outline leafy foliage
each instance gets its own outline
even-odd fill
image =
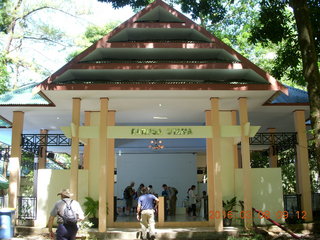
[[[23,180],[20,187],[21,195],[24,196],[31,196],[33,195],[34,171],[34,154],[32,153],[26,152],[22,152],[21,167],[21,175],[23,176]]]
[[[42,80],[42,78],[50,73],[50,70],[45,66],[50,57],[46,51],[41,51],[45,46],[55,48],[60,51],[72,46],[73,42],[64,32],[60,30],[61,26],[57,27],[57,21],[48,21],[47,19],[64,16],[69,16],[73,18],[77,13],[82,14],[72,0],[65,1],[61,0],[54,1],[48,0],[44,1],[38,0],[31,1],[23,0],[5,0],[0,2],[0,55],[1,53],[0,69],[1,77],[0,86],[2,88],[4,81],[10,89],[14,89],[29,82],[33,82]],[[42,61],[36,60],[41,58]]]
[[[254,168],[268,168],[269,166],[269,156],[268,151],[253,151],[250,153],[251,163],[251,167]]]
[[[223,201],[223,207],[227,214],[230,210],[231,212],[237,204],[237,200],[236,197],[233,197],[233,198],[229,200]]]
[[[2,32],[6,33],[7,31],[7,29],[11,21],[10,11],[7,11],[10,9],[11,1],[7,0],[2,0],[0,3],[0,33]]]
[[[218,22],[224,18],[226,13],[226,10],[223,3],[228,1],[212,0],[202,0],[198,1],[190,0],[170,0],[169,3],[170,4],[180,5],[183,12],[190,14],[194,20],[204,17],[206,17],[209,21],[213,23]],[[129,6],[134,9],[137,10],[150,4],[153,0],[99,0],[97,1],[111,3],[114,9]],[[233,3],[233,0],[229,1]]]
[[[5,56],[3,56],[0,52],[0,94],[1,94],[7,91],[8,89],[9,74],[7,70],[6,59],[5,61]]]
[[[97,200],[92,199],[94,198],[89,197],[85,197],[85,203],[84,201],[85,210],[85,214],[88,218],[89,217],[97,218],[97,214],[99,207],[99,201]]]
[[[127,6],[127,5],[134,9],[138,10],[139,9],[146,6],[155,0],[99,0],[100,2],[104,2],[111,3],[113,8],[117,9],[120,8]]]
[[[68,56],[66,60],[69,61],[91,45],[100,39],[111,31],[117,26],[119,25],[119,21],[113,21],[115,22],[110,22],[103,26],[96,26],[92,25],[87,28],[83,36],[82,35],[79,39],[75,40],[76,45],[79,50],[77,50],[72,53]]]
[[[298,42],[298,35],[295,21],[292,10],[289,5],[289,1],[285,1],[261,0],[260,3],[261,9],[258,17],[254,23],[253,27],[252,27],[250,40],[255,44],[259,42],[266,46],[270,46],[270,44],[275,44],[279,46],[274,64],[271,70],[272,75],[281,80],[281,78],[295,82],[301,85],[306,86],[305,80],[302,74],[302,67],[301,54]],[[315,38],[319,40],[320,34],[320,29],[319,25],[320,19],[320,5],[319,1],[309,0],[308,3],[311,15],[311,21]],[[317,41],[316,49],[319,57],[320,57],[320,43]]]
[[[205,17],[212,23],[216,23],[224,19],[226,13],[226,9],[224,5],[223,4],[224,1],[216,0],[204,0],[200,1],[186,0],[179,0],[174,3],[181,5],[181,8],[183,12],[191,14],[192,18],[195,20],[199,18]]]

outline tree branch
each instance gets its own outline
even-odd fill
[[[55,44],[60,45],[64,47],[71,47],[74,45],[69,44],[65,45],[67,44],[62,44],[61,42],[55,41],[46,37],[36,37],[28,36],[24,36],[23,39],[32,40],[45,41],[50,42]]]
[[[76,18],[78,17],[65,11],[54,7],[48,6],[44,6],[42,7],[36,8],[32,10],[24,15],[18,18],[17,17],[17,21],[19,19],[24,19],[28,17],[30,15],[38,11],[46,9],[50,9],[61,12],[67,15],[71,16],[75,18]]]

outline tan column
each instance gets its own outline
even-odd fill
[[[214,193],[214,197],[213,201],[214,205],[213,211],[215,212],[214,216],[218,216],[223,214],[222,199],[222,179],[221,173],[222,169],[221,158],[221,139],[220,126],[219,103],[219,98],[211,98],[211,119],[212,133],[212,137],[213,167],[213,179]],[[223,230],[223,217],[215,217],[214,220],[214,224],[215,230],[219,232]]]
[[[296,145],[297,153],[296,167],[297,175],[297,191],[301,196],[301,203],[302,211],[305,211],[306,215],[305,221],[312,221],[313,219],[312,209],[311,190],[310,177],[309,162],[308,151],[307,136],[305,122],[305,112],[302,110],[294,111],[294,115],[295,127],[297,134],[297,140],[298,144]]]
[[[11,153],[9,161],[10,165],[10,170],[9,168],[10,173],[9,184],[9,202],[8,206],[11,208],[15,208],[16,210],[17,204],[17,196],[19,195],[20,187],[20,175],[21,153],[21,145],[20,147],[21,139],[21,134],[23,133],[24,113],[25,112],[18,111],[14,111],[13,113],[12,134]]]
[[[164,226],[165,216],[165,201],[163,196],[160,196],[159,198],[158,213],[158,225],[159,227],[163,227]]]
[[[239,159],[238,154],[239,156],[238,149],[238,144],[236,143],[235,142],[233,147],[234,155],[234,168],[236,169],[240,167],[239,164],[240,166],[239,162]],[[232,125],[237,125],[237,112],[233,110],[232,112],[231,110],[232,120]]]
[[[106,208],[107,196],[107,158],[108,154],[107,133],[108,106],[108,98],[100,98],[100,112],[99,135],[99,156],[100,162],[99,185],[99,228],[98,226],[99,232],[105,232],[107,224]]]
[[[271,140],[271,146],[269,148],[269,162],[270,168],[276,168],[277,166],[278,159],[278,155],[276,154],[278,154],[275,150],[276,148],[274,135],[271,133],[275,133],[276,131],[276,129],[274,128],[268,128],[268,132],[273,135],[269,136],[271,137],[270,142]]]
[[[48,130],[46,129],[41,129],[40,132],[41,137],[40,142],[42,146],[41,145],[39,150],[38,165],[38,169],[45,169],[46,167],[46,162],[47,156],[46,158],[47,148],[47,137],[41,135],[45,135],[48,134]]]
[[[89,165],[90,151],[90,146],[91,142],[89,138],[87,142],[84,146],[83,153],[83,168],[85,169],[89,169]],[[85,117],[84,122],[85,126],[90,126],[91,118],[91,112],[87,111],[85,111]]]
[[[208,202],[208,210],[210,211],[214,209],[214,196],[213,169],[212,140],[211,138],[207,138],[206,141],[206,153],[207,173],[207,182]],[[206,113],[206,124],[207,126],[211,126],[212,125],[211,116],[211,111],[207,110]],[[210,226],[214,226],[214,219],[209,217],[208,221]]]
[[[252,217],[251,218],[252,210],[252,195],[251,176],[250,155],[249,136],[245,136],[245,124],[248,123],[247,98],[239,98],[240,116],[240,124],[242,129],[241,140],[241,151],[242,161],[243,175],[244,205],[244,227],[248,229],[251,229],[253,224]]]
[[[72,103],[72,128],[74,129],[75,135],[76,136],[72,136],[71,141],[72,139],[71,150],[71,170],[70,189],[74,196],[73,198],[77,200],[78,198],[78,175],[79,155],[79,136],[80,116],[80,105],[81,99],[79,98],[73,98]]]
[[[114,149],[115,145],[115,139],[107,139],[107,148],[108,150],[107,155],[108,153],[107,162],[107,192],[108,212],[107,219],[108,227],[113,227],[112,223],[114,222],[114,176],[115,162],[115,153]],[[109,111],[108,114],[108,121],[107,125],[110,126],[114,126],[115,124],[115,111]]]

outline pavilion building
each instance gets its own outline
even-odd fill
[[[116,219],[118,207],[117,200],[122,198],[123,189],[131,182],[151,184],[161,196],[161,185],[165,183],[178,189],[178,213],[183,207],[183,200],[189,187],[194,184],[200,189],[208,192],[208,218],[201,221],[170,221],[165,215],[165,199],[160,198],[158,226],[212,226],[219,232],[223,227],[223,211],[222,201],[236,197],[244,203],[243,208],[239,209],[246,227],[250,228],[254,222],[265,224],[265,219],[254,218],[250,215],[253,207],[262,211],[268,211],[274,219],[283,209],[283,200],[281,171],[277,164],[276,145],[288,140],[284,138],[278,139],[278,133],[295,132],[296,140],[291,143],[296,149],[297,192],[302,196],[302,210],[306,212],[306,221],[312,221],[311,196],[309,174],[307,140],[305,120],[309,117],[309,104],[305,92],[283,85],[266,72],[190,19],[160,0],[156,0],[81,53],[42,82],[29,85],[0,97],[0,114],[4,125],[11,123],[13,127],[2,130],[4,134],[11,134],[9,206],[16,207],[20,184],[21,151],[27,148],[36,149],[39,168],[36,181],[37,213],[36,226],[44,226],[47,221],[49,212],[61,188],[70,188],[76,199],[83,203],[85,197],[89,196],[99,201],[99,232],[105,232],[108,227],[123,227],[138,226],[136,222],[122,222]],[[71,166],[69,170],[58,170],[46,169],[47,153],[52,140],[50,136],[62,134],[71,140],[70,146],[60,144],[61,150],[71,154]],[[267,136],[260,143],[266,142],[270,151],[270,168],[250,168],[250,152],[253,148],[251,139],[256,136]],[[164,148],[156,150],[148,147],[153,139],[162,140]],[[198,161],[204,170],[202,183],[197,179]],[[27,138],[28,134],[38,136],[37,140]]]

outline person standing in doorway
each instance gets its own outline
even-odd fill
[[[166,196],[168,200],[169,209],[168,214],[172,216],[174,216],[176,213],[176,206],[178,190],[174,187],[166,186],[168,185],[164,184],[162,186],[164,190],[163,193],[164,195],[162,196]]]
[[[144,187],[143,189],[142,187],[142,194],[139,198],[138,200],[137,213],[137,220],[140,221],[142,235],[142,239],[147,239],[147,234],[149,230],[150,239],[154,240],[155,238],[155,220],[154,215],[156,207],[157,208],[159,200],[158,198],[148,192],[148,188]]]
[[[190,209],[190,213],[192,213],[192,216],[196,216],[196,196],[195,192],[196,186],[194,185],[192,185],[188,192],[189,202]]]
[[[143,183],[142,182],[136,192],[137,198],[139,198],[142,194],[142,189],[145,187]]]
[[[84,214],[82,209],[80,205],[77,201],[71,199],[72,195],[69,189],[63,189],[60,193],[56,194],[61,196],[61,200],[57,201],[51,211],[50,216],[48,222],[48,227],[51,239],[62,240],[75,240],[78,229],[77,222],[84,220]],[[57,217],[57,221],[58,225],[55,235],[52,230],[53,224],[55,217]]]
[[[133,206],[133,203],[135,192],[134,188],[133,188],[135,184],[134,182],[131,182],[131,184],[125,188],[123,196],[125,200],[126,206],[126,210],[125,214],[128,215],[130,215],[131,210]]]
[[[154,192],[153,187],[154,186],[150,185],[148,187],[148,191],[149,193],[154,195],[156,196],[158,195]]]

